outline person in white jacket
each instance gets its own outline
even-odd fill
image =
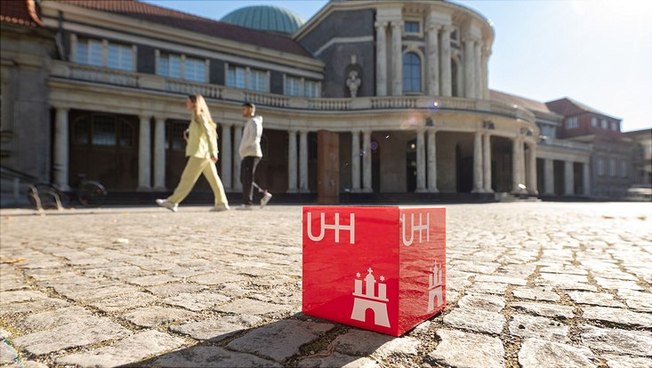
[[[260,143],[263,130],[263,117],[256,114],[255,104],[247,102],[242,105],[242,115],[246,120],[242,136],[239,147],[239,154],[241,158],[241,180],[243,191],[243,205],[240,209],[252,209],[254,193],[254,187],[262,196],[260,203],[261,209],[268,203],[272,196],[267,190],[260,187],[255,181],[255,174],[257,166],[263,156]]]

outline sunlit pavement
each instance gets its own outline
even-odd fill
[[[256,211],[208,212],[209,206],[181,206],[176,214],[154,206],[36,212],[27,210],[1,209],[0,256],[0,363],[2,367],[83,366],[257,367],[342,367],[419,367],[438,366],[471,367],[651,367],[652,352],[652,203],[569,203],[525,202],[444,206],[448,212],[447,309],[400,338],[395,338],[301,315],[301,206],[272,206]]]

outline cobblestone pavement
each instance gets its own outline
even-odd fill
[[[53,211],[41,216],[26,210],[0,209],[1,224],[0,271],[0,366],[7,367],[81,366],[234,367],[433,367],[652,367],[652,205],[648,203],[521,203],[448,205],[448,305],[444,312],[421,324],[399,339],[301,315],[301,206],[270,206],[264,210],[211,213],[207,207],[181,207],[177,214],[153,207]]]

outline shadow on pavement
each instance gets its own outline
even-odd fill
[[[328,367],[343,366],[366,357],[384,344],[395,338],[373,332],[360,330],[324,320],[310,318],[300,313],[284,319],[272,322],[256,328],[246,328],[218,335],[202,341],[195,345],[137,362],[125,364],[119,367]],[[361,345],[360,334],[367,337]],[[353,333],[347,334],[350,329]]]

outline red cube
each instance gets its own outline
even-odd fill
[[[303,313],[309,315],[394,336],[400,336],[421,322],[443,310],[446,300],[446,224],[444,208],[316,206],[303,208]]]

